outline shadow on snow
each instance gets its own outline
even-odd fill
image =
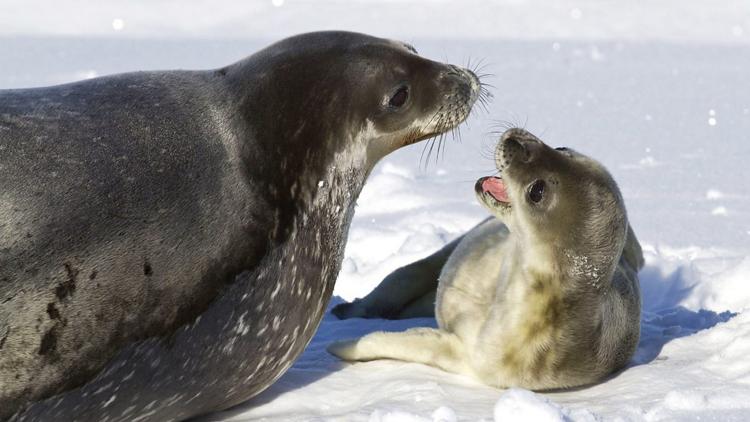
[[[690,294],[695,286],[691,281],[685,266],[681,266],[666,275],[656,266],[646,266],[639,274],[643,302],[641,324],[641,338],[635,354],[629,367],[647,364],[657,358],[665,344],[675,339],[687,336],[729,320],[737,314],[727,311],[719,313],[703,309],[696,311],[690,310],[680,305]],[[351,319],[342,321],[330,314],[331,307],[343,302],[341,298],[334,297],[317,333],[303,354],[289,371],[273,385],[256,397],[231,409],[221,413],[221,417],[232,417],[264,404],[268,403],[285,393],[305,387],[337,371],[346,365],[326,353],[325,348],[330,342],[340,339],[356,337],[380,330],[399,331],[418,326],[436,326],[435,319],[423,318],[397,321],[384,320]],[[198,421],[214,420],[219,415],[215,415],[196,419]]]

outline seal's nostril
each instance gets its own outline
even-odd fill
[[[526,163],[532,161],[535,140],[527,138],[528,133],[520,129],[513,129],[505,132],[498,146],[498,156],[501,157],[504,163],[511,163],[514,159]]]
[[[525,152],[525,147],[522,141],[518,137],[511,136],[503,140],[503,147],[505,151],[509,151],[511,153],[518,151]]]

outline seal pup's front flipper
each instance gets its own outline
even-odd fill
[[[635,235],[631,225],[628,225],[628,232],[625,246],[623,250],[622,257],[636,272],[643,268],[645,262],[644,259],[641,246]]]

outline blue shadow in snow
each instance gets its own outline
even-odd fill
[[[688,297],[695,287],[690,276],[691,269],[686,266],[680,266],[668,274],[663,274],[658,267],[646,266],[639,274],[643,303],[643,308],[641,320],[641,338],[635,354],[631,362],[631,366],[646,364],[658,358],[664,345],[675,339],[688,336],[702,330],[710,328],[718,324],[729,320],[737,314],[726,310],[720,313],[703,309],[696,311],[690,310],[680,305]]]

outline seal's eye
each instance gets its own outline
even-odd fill
[[[407,86],[402,86],[404,87],[399,88],[389,101],[389,105],[393,107],[399,108],[403,106],[406,102],[408,98],[409,94]]]
[[[531,201],[535,203],[539,203],[543,198],[546,186],[545,182],[541,180],[537,180],[532,184],[528,190],[528,196]]]

